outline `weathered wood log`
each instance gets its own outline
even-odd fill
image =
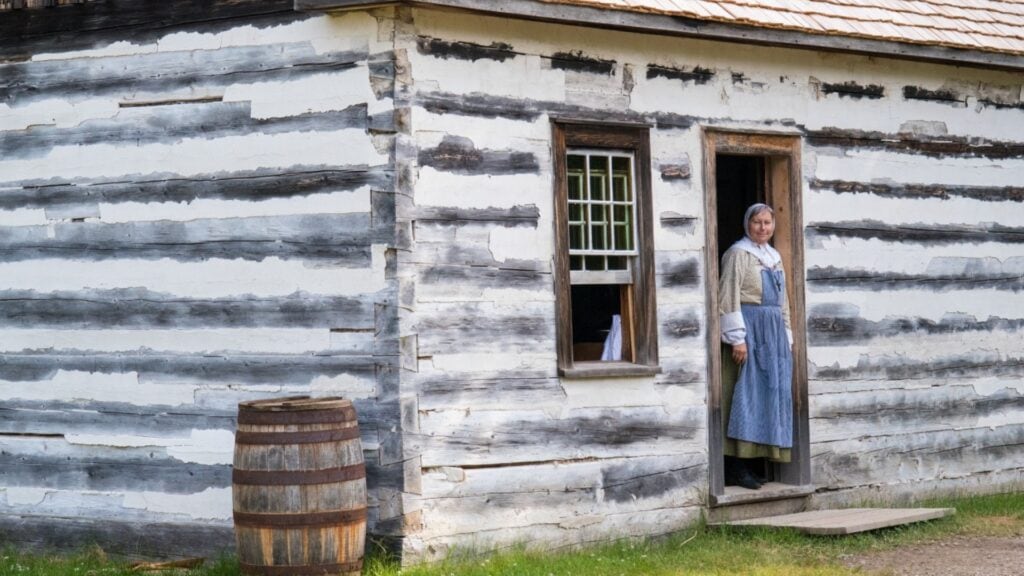
[[[123,328],[214,328],[271,327],[344,329],[351,331],[374,329],[374,298],[338,297],[299,292],[279,297],[252,297],[198,299],[151,291],[143,288],[41,292],[31,290],[0,290],[0,328],[51,328],[74,329]]]
[[[234,520],[239,561],[244,574],[333,574],[355,575],[361,573],[366,527],[366,474],[355,411],[350,401],[337,398],[290,397],[279,399],[244,402],[239,405],[238,430],[236,435],[233,480]]]
[[[369,356],[350,356],[325,354],[247,354],[201,355],[149,353],[98,353],[94,351],[66,350],[59,352],[49,351],[33,353],[6,353],[0,362],[0,379],[11,381],[48,380],[60,371],[80,371],[111,374],[136,372],[141,377],[172,375],[180,378],[215,381],[238,380],[250,383],[306,383],[319,376],[335,376],[344,374],[372,376],[377,365],[382,362]]]
[[[300,42],[274,46],[229,47],[218,50],[194,50],[189,59],[182,59],[179,53],[160,53],[109,57],[100,68],[89,59],[31,62],[4,65],[5,83],[0,89],[0,100],[22,103],[41,98],[72,97],[85,91],[94,96],[114,96],[151,92],[166,93],[179,89],[223,88],[245,80],[262,81],[295,79],[318,73],[347,70],[365,64],[369,54],[364,50],[318,54],[309,43]]]
[[[923,198],[947,199],[959,197],[988,202],[1024,202],[1024,187],[1014,186],[972,186],[938,183],[930,184],[863,182],[856,181],[811,179],[810,184],[811,190],[826,190],[841,194],[847,193],[856,194],[870,194],[885,198],[924,199]]]
[[[37,53],[100,48],[119,41],[128,41],[138,44],[154,42],[167,35],[168,30],[214,33],[236,27],[241,22],[263,29],[310,18],[293,10],[293,0],[243,0],[226,3],[201,1],[190,1],[185,4],[160,0],[129,0],[114,3],[90,1],[56,10],[22,10],[6,13],[0,21],[0,59],[15,59]]]
[[[375,232],[370,228],[370,213],[324,214],[236,219],[204,219],[185,222],[146,222],[107,224],[99,222],[74,222],[47,226],[0,228],[1,261],[9,262],[45,258],[65,258],[85,260],[105,260],[121,258],[160,259],[167,258],[179,261],[204,261],[213,258],[260,260],[270,257],[328,261],[347,267],[368,267],[370,263],[370,244],[385,242],[390,231]]]
[[[988,242],[996,242],[1017,244],[1024,243],[1024,228],[1002,225],[997,223],[972,225],[966,224],[954,225],[919,224],[893,225],[874,220],[840,222],[817,222],[807,225],[807,237],[809,241],[828,236],[839,238],[875,239],[891,242],[918,243],[927,245],[976,244]]]
[[[248,135],[253,133],[270,134],[337,130],[368,127],[367,103],[358,103],[338,111],[312,112],[280,118],[254,118],[251,102],[218,102],[178,103],[177,104],[122,110],[116,117],[88,120],[74,127],[34,126],[29,130],[0,132],[0,151],[5,159],[45,156],[54,146],[86,146],[98,144],[110,145],[125,144],[133,146],[154,143],[168,143],[190,138],[209,139]]]
[[[73,184],[62,178],[58,181],[2,181],[3,190],[0,194],[0,209],[64,207],[68,205],[98,203],[116,204],[134,202],[156,205],[164,203],[188,203],[196,200],[263,201],[280,198],[296,198],[339,191],[353,190],[366,186],[379,190],[390,190],[393,186],[393,176],[389,167],[353,166],[295,165],[283,169],[267,168],[178,176],[170,173],[126,176],[115,181],[99,181],[76,179]]]

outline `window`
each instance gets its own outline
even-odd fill
[[[569,377],[587,377],[652,374],[658,372],[654,289],[652,228],[648,131],[646,127],[609,126],[556,122],[554,128],[556,227],[555,287],[557,292],[559,373]]]

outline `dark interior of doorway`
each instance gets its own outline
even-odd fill
[[[718,154],[716,158],[716,176],[718,248],[719,261],[729,247],[744,236],[743,217],[747,207],[758,202],[765,202],[766,195],[765,186],[765,158],[760,156],[747,156]]]
[[[766,201],[766,162],[763,156],[735,155],[718,154],[716,158],[717,241],[719,261],[729,247],[745,235],[743,219],[746,209],[752,204]],[[753,471],[755,475],[765,481],[773,480],[776,476],[774,468],[764,458],[748,460],[745,464]],[[728,415],[722,414],[723,425],[728,426]],[[727,346],[724,353],[728,353]]]

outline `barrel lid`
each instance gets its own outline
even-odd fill
[[[308,396],[291,396],[285,397],[247,401],[239,403],[239,410],[275,412],[282,411],[327,410],[352,407],[352,401],[341,397],[321,397],[315,398]]]

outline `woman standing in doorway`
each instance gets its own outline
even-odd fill
[[[790,462],[792,442],[792,335],[784,271],[780,255],[769,243],[774,233],[775,221],[773,209],[765,204],[755,204],[746,210],[744,218],[745,237],[733,245],[723,256],[719,290],[722,341],[730,346],[723,346],[722,407],[726,428],[724,452],[726,484],[752,489],[761,488],[761,482],[748,467],[749,459],[763,458],[776,462]]]

